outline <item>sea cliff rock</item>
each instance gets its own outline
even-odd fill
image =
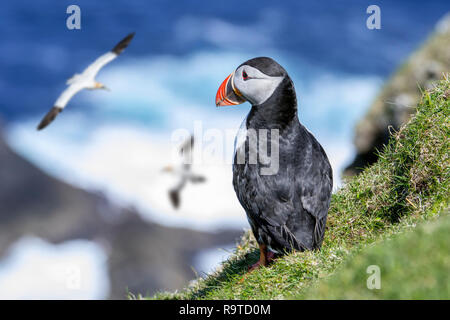
[[[450,12],[437,23],[433,33],[425,43],[415,52],[409,58],[386,83],[366,114],[357,124],[355,129],[354,142],[357,152],[354,160],[346,169],[343,175],[353,175],[358,173],[365,167],[377,161],[377,150],[381,151],[388,141],[390,129],[396,130],[409,119],[419,101],[422,90],[430,88],[436,80],[441,79],[444,72],[450,72]]]

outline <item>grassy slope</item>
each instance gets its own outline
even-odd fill
[[[365,249],[361,253],[349,257],[344,265],[333,275],[325,281],[320,282],[318,286],[310,289],[296,297],[302,299],[431,299],[450,299],[450,217],[444,217],[436,221],[422,225],[412,232],[395,236],[394,239],[383,242]],[[379,290],[374,289],[369,290],[366,283],[369,276],[366,269],[372,265],[377,265],[380,269],[381,286]]]
[[[333,195],[324,243],[321,251],[313,252],[295,252],[278,259],[269,267],[246,274],[247,267],[259,259],[254,238],[248,232],[243,238],[239,247],[229,260],[224,262],[219,270],[205,279],[199,279],[180,292],[170,293],[160,293],[152,297],[158,299],[266,299],[287,298],[301,295],[304,299],[310,287],[322,282],[321,279],[329,277],[340,266],[345,259],[377,241],[381,241],[401,232],[412,229],[419,223],[429,220],[436,220],[447,207],[450,196],[449,180],[450,118],[450,82],[447,76],[431,90],[424,93],[415,116],[397,132],[393,133],[389,144],[381,155],[379,161],[358,176],[348,181],[345,186]]]

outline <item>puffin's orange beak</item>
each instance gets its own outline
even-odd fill
[[[228,76],[222,83],[219,88],[216,95],[216,106],[222,106],[237,105],[242,103],[246,101],[246,99],[242,95],[237,88],[235,88],[233,80],[234,76],[234,72]]]

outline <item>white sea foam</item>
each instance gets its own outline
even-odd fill
[[[50,244],[38,238],[28,237],[20,240],[9,248],[9,252],[1,262],[0,267],[0,299],[104,299],[108,297],[109,291],[109,281],[106,261],[107,257],[103,250],[95,243],[83,240],[70,241],[57,245]]]
[[[195,165],[196,159],[194,158],[193,172],[206,176],[207,180],[204,184],[189,185],[183,190],[180,210],[173,209],[168,199],[168,190],[178,182],[176,177],[162,172],[162,168],[171,163],[172,149],[169,138],[163,139],[144,130],[132,127],[106,126],[96,129],[83,143],[68,143],[59,136],[48,135],[36,139],[36,134],[25,125],[20,128],[16,126],[17,141],[21,141],[21,145],[16,144],[16,148],[23,151],[35,162],[47,171],[72,184],[91,190],[102,190],[115,202],[124,205],[134,205],[148,218],[163,224],[196,228],[227,227],[242,227],[245,223],[245,217],[235,196],[231,183],[231,165]],[[60,122],[71,121],[69,116]],[[33,151],[29,146],[34,139]]]

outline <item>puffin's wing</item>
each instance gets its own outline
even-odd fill
[[[98,58],[82,72],[85,75],[94,78],[97,74],[101,68],[119,56],[123,50],[127,47],[133,38],[136,33],[131,33],[123,39],[110,51],[104,54]]]
[[[64,109],[68,102],[75,94],[83,89],[82,85],[78,83],[74,83],[66,88],[61,94],[56,101],[54,105],[38,125],[37,130],[41,130],[50,124],[60,112]]]
[[[313,237],[313,241],[315,245],[320,247],[324,236],[326,220],[331,197],[332,186],[333,186],[332,170],[325,152],[318,142],[315,140],[318,151],[313,153],[313,157],[310,175],[316,177],[314,180],[306,178],[297,180],[299,184],[298,188],[301,192],[300,198],[303,209],[315,218],[315,227]]]
[[[299,155],[296,161],[285,161],[280,156],[280,161],[284,161],[280,167],[286,168],[274,175],[259,175],[255,177],[258,186],[244,191],[237,190],[237,192],[244,192],[255,195],[253,201],[246,205],[255,208],[247,213],[261,225],[265,225],[277,241],[289,245],[293,243],[300,249],[312,249],[320,246],[323,237],[332,187],[332,176],[331,167],[325,153],[320,145],[312,136],[311,145],[295,153]],[[301,234],[305,230],[299,224],[311,223],[311,227],[314,228],[313,233],[312,243],[305,242],[306,238],[302,238]],[[298,232],[293,234],[293,225],[297,225]],[[304,156],[304,161],[298,158]],[[237,195],[241,199],[247,198]]]

